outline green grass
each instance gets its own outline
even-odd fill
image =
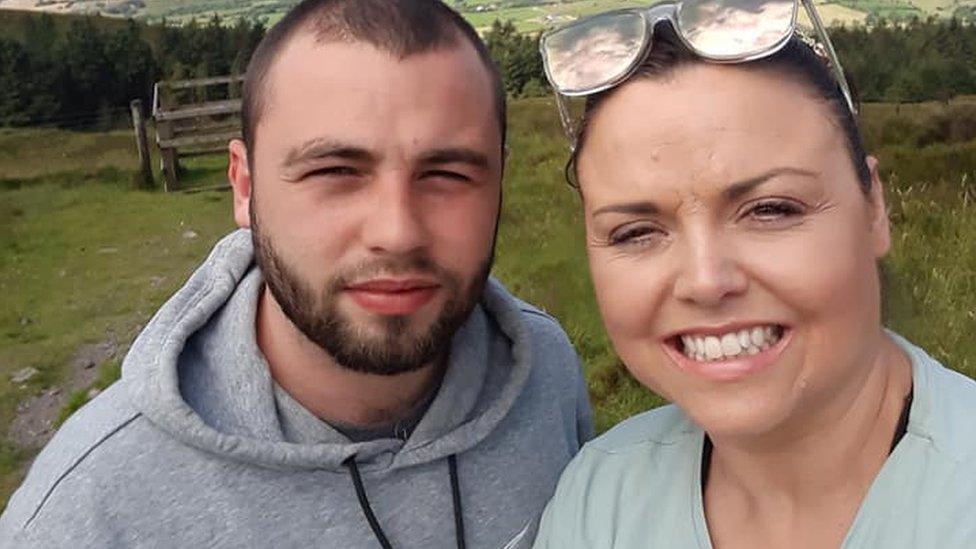
[[[135,146],[133,131],[120,130],[107,133],[67,132],[55,129],[27,130],[0,128],[0,185],[10,185],[12,180],[19,182],[34,179],[42,179],[53,176],[60,176],[64,179],[71,174],[82,177],[104,168],[131,172],[137,169],[138,161],[134,154]],[[40,143],[44,148],[38,155]]]
[[[0,143],[0,174],[5,174],[0,189],[0,432],[6,432],[20,401],[62,381],[69,361],[81,345],[103,341],[112,335],[127,345],[133,333],[183,281],[209,250],[213,243],[232,226],[229,196],[225,193],[173,194],[133,191],[131,187],[132,170],[97,165],[116,161],[123,166],[134,167],[132,137],[121,141],[116,134],[99,135],[29,130],[4,131]],[[12,449],[0,444],[0,505],[19,478],[19,470],[3,465],[20,459]],[[25,367],[35,367],[40,373],[22,389],[9,383],[12,372]],[[5,154],[13,148],[31,145],[30,152],[19,155]],[[195,230],[199,237],[187,240],[182,236],[186,230]],[[56,145],[38,147],[39,143]]]
[[[849,7],[856,10],[882,17],[890,18],[895,17],[895,18],[910,17],[914,15],[923,16],[924,12],[913,2],[906,0],[841,0],[834,3]]]
[[[886,264],[891,274],[886,294],[889,322],[891,327],[913,339],[941,362],[976,379],[976,283],[976,187],[968,177],[961,189],[945,185],[915,184],[894,188],[889,194],[889,205],[895,230],[892,251]]]
[[[55,424],[56,426],[60,426],[73,413],[90,401],[93,389],[100,392],[105,389],[121,377],[121,359],[111,359],[103,363],[99,368],[97,377],[90,387],[80,389],[72,393],[64,407],[60,412]]]
[[[126,346],[136,331],[206,255],[213,243],[233,226],[229,193],[166,194],[133,190],[134,150],[128,131],[96,134],[35,130],[1,130],[0,135],[0,409],[0,430],[5,433],[21,400],[64,381],[68,363],[81,345],[103,341],[112,333]],[[919,132],[954,107],[936,103],[916,105],[866,105],[864,129],[889,174],[894,243],[888,264],[888,324],[927,349],[946,364],[976,378],[976,257],[972,243],[976,241],[976,140],[913,146]],[[578,198],[561,176],[567,152],[550,99],[514,101],[504,208],[494,273],[516,293],[559,318],[584,361],[599,430],[663,402],[631,379],[612,350],[603,329],[589,282]],[[26,454],[0,439],[0,509],[19,480]],[[189,165],[187,184],[201,186],[224,182],[225,159],[219,156],[198,159]],[[103,388],[119,375],[118,360],[100,364],[95,388]],[[41,372],[23,388],[10,384],[10,373],[29,365]],[[71,394],[61,420],[86,402],[87,388]],[[915,124],[891,135],[892,124]],[[186,230],[198,232],[198,239],[183,239]]]

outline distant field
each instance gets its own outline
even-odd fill
[[[834,26],[843,24],[848,25],[859,23],[864,23],[867,17],[867,13],[844,4],[831,2],[825,3],[817,2],[817,10],[826,25],[830,26]]]
[[[63,13],[114,10],[114,14],[132,14],[155,22],[164,19],[171,22],[185,23],[191,20],[206,20],[216,14],[225,19],[233,19],[241,17],[260,18],[273,25],[298,0],[144,0],[146,7],[139,9],[127,6],[133,0],[101,0],[61,1],[37,7],[37,0],[0,0],[0,9],[42,9]],[[535,5],[520,7],[504,7],[509,4],[503,0],[477,2],[466,0],[459,2],[448,0],[449,4],[459,7],[474,26],[480,29],[488,28],[495,19],[516,21],[517,28],[524,32],[535,32],[551,24],[586,14],[620,8],[649,5],[649,0],[586,0],[555,2],[541,0]],[[976,7],[976,0],[816,0],[822,16],[828,24],[852,24],[866,21],[869,15],[890,18],[901,18],[916,15],[923,17],[930,15],[945,17],[951,16],[958,7]],[[487,11],[478,11],[479,6],[501,6]],[[119,5],[126,6],[126,11],[119,11]]]
[[[146,8],[139,13],[139,17],[157,21],[165,17],[168,21],[184,22],[194,19],[209,19],[214,13],[225,19],[235,19],[240,17],[255,18],[269,18],[275,21],[292,6],[296,4],[296,0],[252,0],[248,1],[228,0],[146,0]]]
[[[541,4],[537,6],[502,9],[493,11],[464,13],[465,17],[479,30],[487,29],[495,19],[504,21],[511,20],[515,22],[517,28],[523,32],[533,32],[554,25],[567,22],[584,15],[617,9],[645,6],[649,3],[644,0],[582,0],[584,1],[547,4]]]

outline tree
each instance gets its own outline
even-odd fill
[[[522,96],[530,82],[534,82],[529,90],[546,90],[545,80],[541,58],[538,52],[538,36],[529,36],[519,33],[512,21],[502,22],[496,19],[490,30],[484,37],[485,42],[492,57],[497,64],[502,75],[506,91],[511,96]]]

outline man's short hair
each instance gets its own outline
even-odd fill
[[[242,120],[243,138],[248,149],[253,152],[256,128],[267,105],[267,88],[265,81],[277,57],[292,37],[302,32],[310,32],[320,44],[335,41],[350,43],[366,43],[402,59],[409,56],[457,46],[461,40],[467,40],[475,49],[489,74],[493,90],[494,102],[503,146],[506,138],[506,95],[500,74],[486,47],[473,27],[457,13],[438,0],[304,0],[288,13],[281,21],[271,28],[255,51],[249,63],[243,88]]]

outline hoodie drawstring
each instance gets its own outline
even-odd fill
[[[365,517],[377,540],[383,549],[392,549],[392,546],[382,529],[376,517],[368,500],[357,463],[354,456],[350,456],[342,463],[349,469],[360,506]],[[466,545],[464,536],[463,513],[461,503],[461,497],[457,469],[457,457],[453,454],[448,457],[449,473],[452,492],[456,539],[458,549],[465,549]]]

